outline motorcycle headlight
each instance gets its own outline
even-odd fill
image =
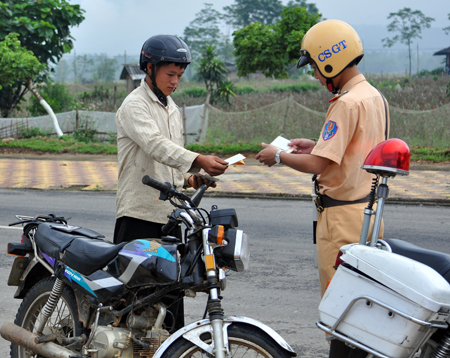
[[[225,246],[216,248],[215,253],[217,260],[217,265],[223,267],[239,272],[246,270],[249,266],[250,253],[249,250],[249,242],[248,235],[241,230],[235,229],[229,229],[225,231],[224,240]]]

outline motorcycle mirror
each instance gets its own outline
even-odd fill
[[[204,184],[200,186],[191,197],[190,199],[194,206],[197,207],[198,207],[207,188],[208,187]]]
[[[393,177],[398,174],[401,175],[409,175],[410,156],[411,155],[409,146],[403,141],[397,138],[393,138],[382,142],[373,148],[366,158],[365,162],[361,168],[371,173],[383,176],[389,176]]]

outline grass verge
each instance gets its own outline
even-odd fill
[[[13,140],[4,140],[0,142],[0,147],[4,152],[10,149],[22,148],[26,151],[54,154],[101,154],[106,155],[113,154],[117,154],[117,145],[106,143],[87,143],[76,141],[73,137],[65,135],[59,138],[35,137],[29,139]],[[242,153],[257,153],[263,148],[258,144],[229,144],[225,145],[207,144],[204,145],[194,144],[186,147],[188,149],[195,152],[203,154],[211,154],[228,156],[233,154]],[[415,162],[434,163],[446,163],[450,162],[450,149],[440,149],[425,147],[411,147],[411,161]]]

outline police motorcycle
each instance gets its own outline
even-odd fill
[[[320,320],[315,324],[331,336],[330,358],[352,357],[413,358],[437,358],[450,357],[450,259],[450,255],[435,251],[427,250],[398,239],[378,240],[383,209],[389,193],[387,181],[397,175],[409,175],[410,150],[406,143],[398,139],[390,139],[379,144],[369,153],[362,168],[375,175],[371,192],[371,199],[366,209],[359,243],[346,245],[341,248],[336,261],[337,270],[328,287],[319,305]],[[372,216],[375,216],[372,235],[368,242],[369,225]],[[376,210],[372,209],[377,198]]]
[[[34,217],[18,216],[19,221],[9,225],[24,225],[22,243],[8,243],[8,253],[16,256],[7,285],[18,286],[14,298],[23,299],[14,323],[5,323],[0,330],[2,337],[11,342],[11,357],[16,358],[36,357],[149,358],[187,357],[280,358],[296,357],[295,353],[280,335],[263,323],[247,317],[223,314],[221,293],[226,287],[226,270],[241,272],[249,267],[249,237],[238,226],[235,209],[219,209],[214,205],[210,212],[198,206],[207,187],[202,185],[192,196],[176,191],[173,185],[145,176],[142,182],[160,191],[160,200],[169,200],[175,207],[162,231],[168,234],[176,225],[185,224],[185,234],[183,240],[168,235],[159,239],[139,239],[116,246],[91,229],[68,225],[66,219],[52,215],[42,215]],[[177,304],[186,297],[193,297],[202,292],[207,294],[207,305],[202,319],[176,329]]]

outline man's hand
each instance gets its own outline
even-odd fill
[[[191,175],[188,180],[189,183],[194,189],[198,189],[201,185],[205,184],[209,189],[209,187],[216,188],[217,184],[216,182],[208,180],[209,179],[204,178],[199,176]]]
[[[194,161],[192,166],[203,168],[210,176],[217,176],[223,174],[228,167],[228,163],[216,156],[206,155],[198,155]]]
[[[264,164],[270,167],[276,164],[275,156],[278,150],[278,148],[272,145],[264,143],[262,143],[262,145],[265,149],[261,150],[255,157],[255,159],[259,160],[259,162]]]
[[[292,139],[288,145],[291,146],[295,148],[292,152],[292,153],[297,154],[310,154],[313,149],[315,145],[315,143],[313,140],[302,138],[298,139]]]

